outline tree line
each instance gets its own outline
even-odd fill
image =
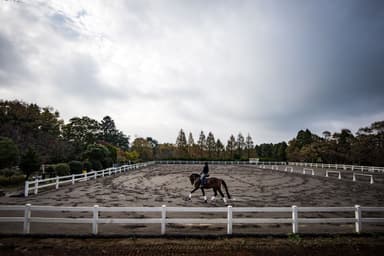
[[[384,121],[375,122],[367,127],[360,128],[355,135],[347,128],[333,134],[327,130],[320,136],[313,133],[307,129],[299,131],[296,137],[288,142],[272,143],[266,143],[255,145],[250,134],[244,136],[240,131],[236,136],[231,134],[226,142],[214,137],[214,133],[210,131],[206,134],[203,130],[196,138],[191,132],[186,133],[181,128],[176,137],[175,143],[160,143],[152,137],[142,137],[136,138],[130,144],[130,138],[116,127],[114,120],[108,115],[99,121],[86,116],[71,118],[66,124],[60,117],[59,112],[50,107],[40,107],[36,104],[31,104],[20,101],[6,101],[0,100],[0,169],[5,170],[17,166],[25,172],[27,179],[31,172],[41,171],[42,163],[47,171],[53,175],[72,173],[77,173],[83,170],[97,170],[119,164],[142,161],[175,159],[188,160],[247,160],[254,157],[267,161],[296,161],[334,163],[341,163],[384,166]]]

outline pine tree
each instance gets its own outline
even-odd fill
[[[206,150],[206,139],[205,135],[203,131],[201,131],[198,142],[198,146],[200,151],[200,156],[202,159],[204,155],[204,151]]]
[[[179,134],[176,141],[176,145],[179,157],[184,158],[186,157],[187,153],[187,142],[185,134],[182,128],[179,132]]]
[[[221,159],[222,158],[222,154],[225,150],[224,146],[220,140],[221,139],[217,139],[216,144],[217,159]]]
[[[191,132],[189,132],[188,141],[187,140],[188,152],[189,158],[192,159],[194,158],[195,146],[195,144],[193,136]]]
[[[215,150],[216,143],[215,140],[214,135],[210,132],[209,131],[206,142],[207,145],[208,155],[211,160],[212,154]]]
[[[252,138],[248,132],[248,136],[247,134],[245,145],[246,144],[247,154],[248,160],[251,156],[251,153],[254,147]]]
[[[243,150],[244,150],[246,145],[244,139],[243,135],[240,132],[237,137],[236,145],[237,155],[236,153],[236,158],[241,159],[242,159]]]
[[[230,159],[233,160],[233,154],[236,147],[236,141],[234,136],[232,135],[231,134],[230,138],[227,143],[226,149],[230,155]]]

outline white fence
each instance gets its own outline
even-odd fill
[[[100,207],[96,205],[92,207],[78,207],[36,206],[29,204],[24,205],[0,205],[0,212],[9,211],[19,211],[25,215],[22,217],[0,217],[0,222],[16,222],[23,223],[23,234],[31,234],[31,223],[60,223],[91,224],[92,228],[92,234],[98,235],[98,224],[160,224],[160,234],[165,235],[167,224],[225,224],[227,227],[227,235],[233,234],[233,225],[240,224],[280,224],[284,223],[292,225],[292,233],[299,233],[299,224],[345,223],[355,224],[355,232],[361,234],[363,223],[384,223],[384,218],[363,218],[363,212],[384,212],[384,207],[362,207],[358,205],[351,207],[300,207],[296,206],[288,207],[234,207],[230,206],[226,207],[209,208],[199,207],[167,207],[164,205],[161,207]],[[103,212],[155,212],[159,213],[158,218],[101,218],[99,214]],[[88,212],[92,213],[92,218],[78,217],[80,218],[66,217],[33,217],[32,213],[37,211],[41,215],[42,212],[65,212]],[[187,213],[226,213],[226,218],[169,218],[166,213]],[[233,213],[245,213],[265,212],[270,213],[279,213],[283,212],[287,213],[290,217],[284,218],[234,218]],[[318,213],[321,212],[349,212],[352,216],[345,218],[300,218],[298,213]],[[16,231],[10,229],[10,233]]]
[[[360,171],[377,172],[384,173],[384,167],[366,166],[349,165],[341,164],[331,164],[317,163],[313,163],[293,162],[288,162],[289,165],[306,167],[325,168],[332,169],[336,169],[350,170],[355,171],[353,170]]]
[[[286,165],[286,162],[274,162],[270,161],[266,162],[260,161],[256,162],[251,160],[252,161],[209,161],[191,160],[158,160],[154,162],[157,164],[198,164],[202,165],[206,163],[213,165],[236,165],[245,164],[243,165],[256,164],[275,165]]]
[[[125,165],[118,167],[114,167],[98,171],[88,172],[90,173],[67,175],[69,176],[58,176],[53,178],[41,179],[36,179],[33,181],[25,181],[24,195],[27,197],[29,194],[29,190],[33,190],[35,195],[38,193],[39,189],[47,187],[54,187],[58,189],[60,185],[67,184],[75,184],[76,182],[85,181],[92,179],[95,179],[99,177],[103,177],[125,172],[129,170],[142,168],[155,163],[153,162],[147,162],[145,163],[141,163],[129,165]]]
[[[303,168],[303,174],[306,174],[306,172],[311,172],[311,175],[314,176],[315,174],[314,170],[312,169],[307,168]]]
[[[353,173],[353,181],[356,182],[356,176],[362,176],[369,177],[370,179],[370,184],[373,184],[374,183],[373,176],[374,175],[366,174]]]
[[[366,166],[351,165],[341,164],[335,164],[315,163],[295,162],[273,161],[259,161],[251,157],[248,161],[205,161],[183,160],[158,160],[154,162],[157,164],[203,164],[206,162],[210,164],[232,165],[241,164],[260,165],[264,166],[269,165],[288,165],[305,167],[320,168],[336,169],[363,171],[384,173],[384,167]]]
[[[341,172],[339,171],[326,170],[326,177],[329,177],[329,174],[332,173],[338,174],[338,179],[341,180]]]

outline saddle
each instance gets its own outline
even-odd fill
[[[208,180],[206,179],[210,176],[208,175],[205,176],[205,177],[201,179],[201,182],[200,187],[205,187],[203,186],[207,185]]]

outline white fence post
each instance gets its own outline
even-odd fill
[[[93,212],[92,229],[92,231],[93,235],[97,235],[98,233],[98,213],[99,215],[98,207],[99,207],[98,205],[94,205]]]
[[[75,184],[75,176],[76,175],[72,174],[72,184]]]
[[[56,176],[56,189],[60,188],[59,187],[59,176]]]
[[[162,205],[161,218],[161,235],[164,235],[166,232],[166,205]]]
[[[27,197],[28,197],[29,189],[29,182],[27,181],[25,181],[25,185],[24,196]]]
[[[227,234],[230,235],[232,234],[232,206],[230,205],[226,208],[228,209],[227,214]]]
[[[26,204],[25,207],[24,214],[24,218],[23,233],[25,234],[29,234],[30,232],[30,225],[31,209],[31,204]]]
[[[355,217],[356,221],[355,225],[356,229],[356,233],[360,234],[362,228],[361,221],[361,210],[360,205],[355,205]]]
[[[36,177],[35,181],[34,192],[34,194],[37,194],[38,192],[38,185],[39,181]]]
[[[362,223],[361,218],[362,218],[361,214],[361,210],[360,205],[355,205],[355,220],[356,218],[355,227],[356,233],[361,233],[362,229]]]
[[[292,230],[293,234],[299,233],[298,232],[298,210],[296,205],[293,205],[292,208]]]

